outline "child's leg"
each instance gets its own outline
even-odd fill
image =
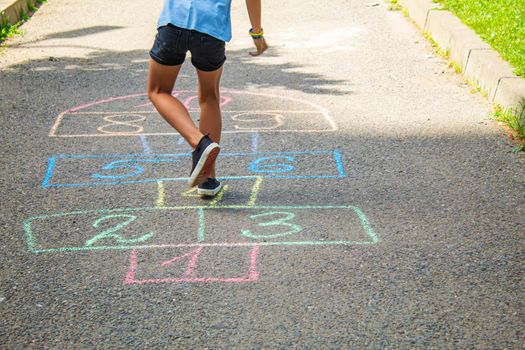
[[[162,117],[183,136],[194,149],[203,136],[192,120],[185,106],[171,94],[177,77],[182,65],[172,66],[162,65],[151,59],[150,59],[148,76],[147,91],[149,98]]]
[[[199,102],[201,111],[200,118],[200,132],[203,134],[209,134],[211,139],[216,143],[220,143],[222,126],[222,122],[220,106],[220,94],[219,90],[220,80],[223,69],[222,67],[218,69],[210,72],[197,69],[197,72],[199,84]],[[209,177],[216,178],[215,163]]]

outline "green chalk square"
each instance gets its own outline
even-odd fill
[[[289,246],[298,245],[358,245],[375,244],[380,240],[373,230],[367,218],[359,208],[352,206],[257,206],[227,206],[210,209],[206,208],[202,212],[199,241],[205,243],[215,242],[219,239],[233,244],[270,246],[275,245]],[[230,233],[224,228],[231,227]]]
[[[171,246],[168,241],[173,235],[186,246],[195,241],[195,234],[198,230],[199,225],[197,211],[199,207],[169,208],[125,208],[79,211],[38,216],[28,219],[23,223],[29,252],[37,253],[98,250],[123,250],[143,248]]]
[[[206,246],[279,246],[336,245],[371,245],[379,243],[379,238],[372,228],[366,216],[357,206],[332,206],[328,205],[304,206],[262,206],[236,205],[220,206],[209,206],[162,207],[126,208],[70,212],[38,216],[26,220],[23,224],[29,252],[35,253],[82,251],[121,250],[179,247]],[[154,240],[158,237],[147,237],[148,227],[140,222],[143,235],[136,235],[125,243],[110,245],[105,244],[86,246],[70,246],[47,248],[37,248],[39,235],[34,230],[34,223],[51,219],[61,219],[81,216],[114,217],[119,221],[138,213],[172,211],[187,211],[192,210],[196,216],[183,215],[189,220],[187,224],[191,232],[185,232],[183,237],[186,242],[173,243],[158,241],[154,244],[145,244],[149,239]],[[353,213],[355,222],[359,225],[366,239],[313,239],[291,240],[286,238],[295,234],[298,229],[295,225],[303,227],[300,223],[296,223],[291,215],[298,212],[302,212],[308,214],[327,210],[331,211],[349,210]],[[245,235],[233,236],[230,241],[213,242],[213,238],[214,233],[209,221],[210,213],[219,214],[227,210],[226,220],[231,219],[232,213],[236,215],[246,212],[254,213],[243,217],[244,221],[254,220],[251,227],[240,227],[238,231],[246,234],[249,230],[253,236]],[[80,241],[87,242],[94,241],[92,232],[89,236],[83,237]],[[116,237],[101,238],[102,242]],[[278,230],[266,231],[267,227]],[[334,226],[334,220],[327,223]],[[339,220],[338,225],[345,225]],[[156,228],[161,225],[157,221]],[[112,232],[118,234],[119,230]],[[145,241],[140,241],[141,236]]]

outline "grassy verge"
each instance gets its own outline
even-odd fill
[[[494,49],[500,53],[503,58],[516,68],[515,74],[519,76],[525,77],[525,0],[434,0],[434,2],[441,3],[445,8],[453,13],[476,32],[482,39],[491,45]]]
[[[28,0],[28,12],[22,10],[19,15],[20,21],[14,24],[6,23],[7,22],[0,23],[0,43],[15,35],[23,34],[19,28],[23,23],[29,20],[30,16],[37,10],[39,6],[48,0]]]
[[[402,6],[398,3],[398,0],[389,0],[390,3],[388,9],[392,11],[397,11],[402,10]]]
[[[521,0],[434,0],[434,2],[439,3],[458,17],[463,22],[475,31],[481,38],[492,46],[507,61],[516,68],[515,74],[525,78],[525,1]],[[525,151],[525,101],[522,101],[521,106],[514,110],[504,110],[498,106],[495,106],[494,119],[510,128],[509,136],[517,142],[518,146],[513,148],[513,152]]]
[[[432,0],[436,3],[440,3],[470,27],[496,50],[500,53],[503,58],[516,67],[515,74],[525,78],[525,0]],[[493,119],[508,128],[510,138],[516,142],[517,146],[513,148],[511,152],[525,152],[525,99],[515,110],[505,110],[499,105],[494,106]],[[430,35],[425,34],[436,53],[449,59],[449,52],[443,51]],[[480,93],[487,98],[487,92],[477,85],[467,81],[471,88],[473,93]],[[405,10],[398,4],[398,0],[390,0],[389,10]],[[461,73],[461,69],[458,64],[450,60],[449,65],[457,74]]]
[[[512,152],[516,152],[525,151],[525,98],[516,110],[510,111],[505,111],[499,106],[495,108],[494,116],[495,120],[508,126],[512,130],[509,135],[513,139],[519,144],[514,148],[513,148]]]

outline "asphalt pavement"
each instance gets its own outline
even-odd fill
[[[525,155],[511,153],[512,144],[503,128],[490,119],[490,105],[438,56],[421,33],[401,12],[389,11],[387,3],[358,0],[264,2],[263,25],[270,48],[263,56],[253,58],[244,1],[232,2],[234,38],[227,46],[227,59],[222,81],[223,136],[217,171],[226,188],[214,199],[200,199],[186,184],[190,163],[190,149],[156,112],[145,95],[148,55],[162,1],[112,0],[48,0],[22,29],[26,33],[10,40],[0,54],[0,104],[2,152],[0,239],[0,342],[2,349],[518,349],[524,348]],[[188,58],[174,92],[198,121],[195,72]]]

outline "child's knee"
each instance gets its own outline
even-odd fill
[[[211,104],[219,103],[220,101],[219,91],[217,90],[218,91],[209,90],[211,91],[201,93],[201,95],[199,97],[199,101],[202,105],[202,103]]]
[[[158,87],[148,87],[147,90],[147,95],[150,101],[152,101],[159,97],[162,93],[165,93],[170,94],[169,92],[165,91],[164,91]]]
[[[148,99],[151,101],[153,101],[154,98],[156,93],[152,90],[148,89],[147,92]]]

